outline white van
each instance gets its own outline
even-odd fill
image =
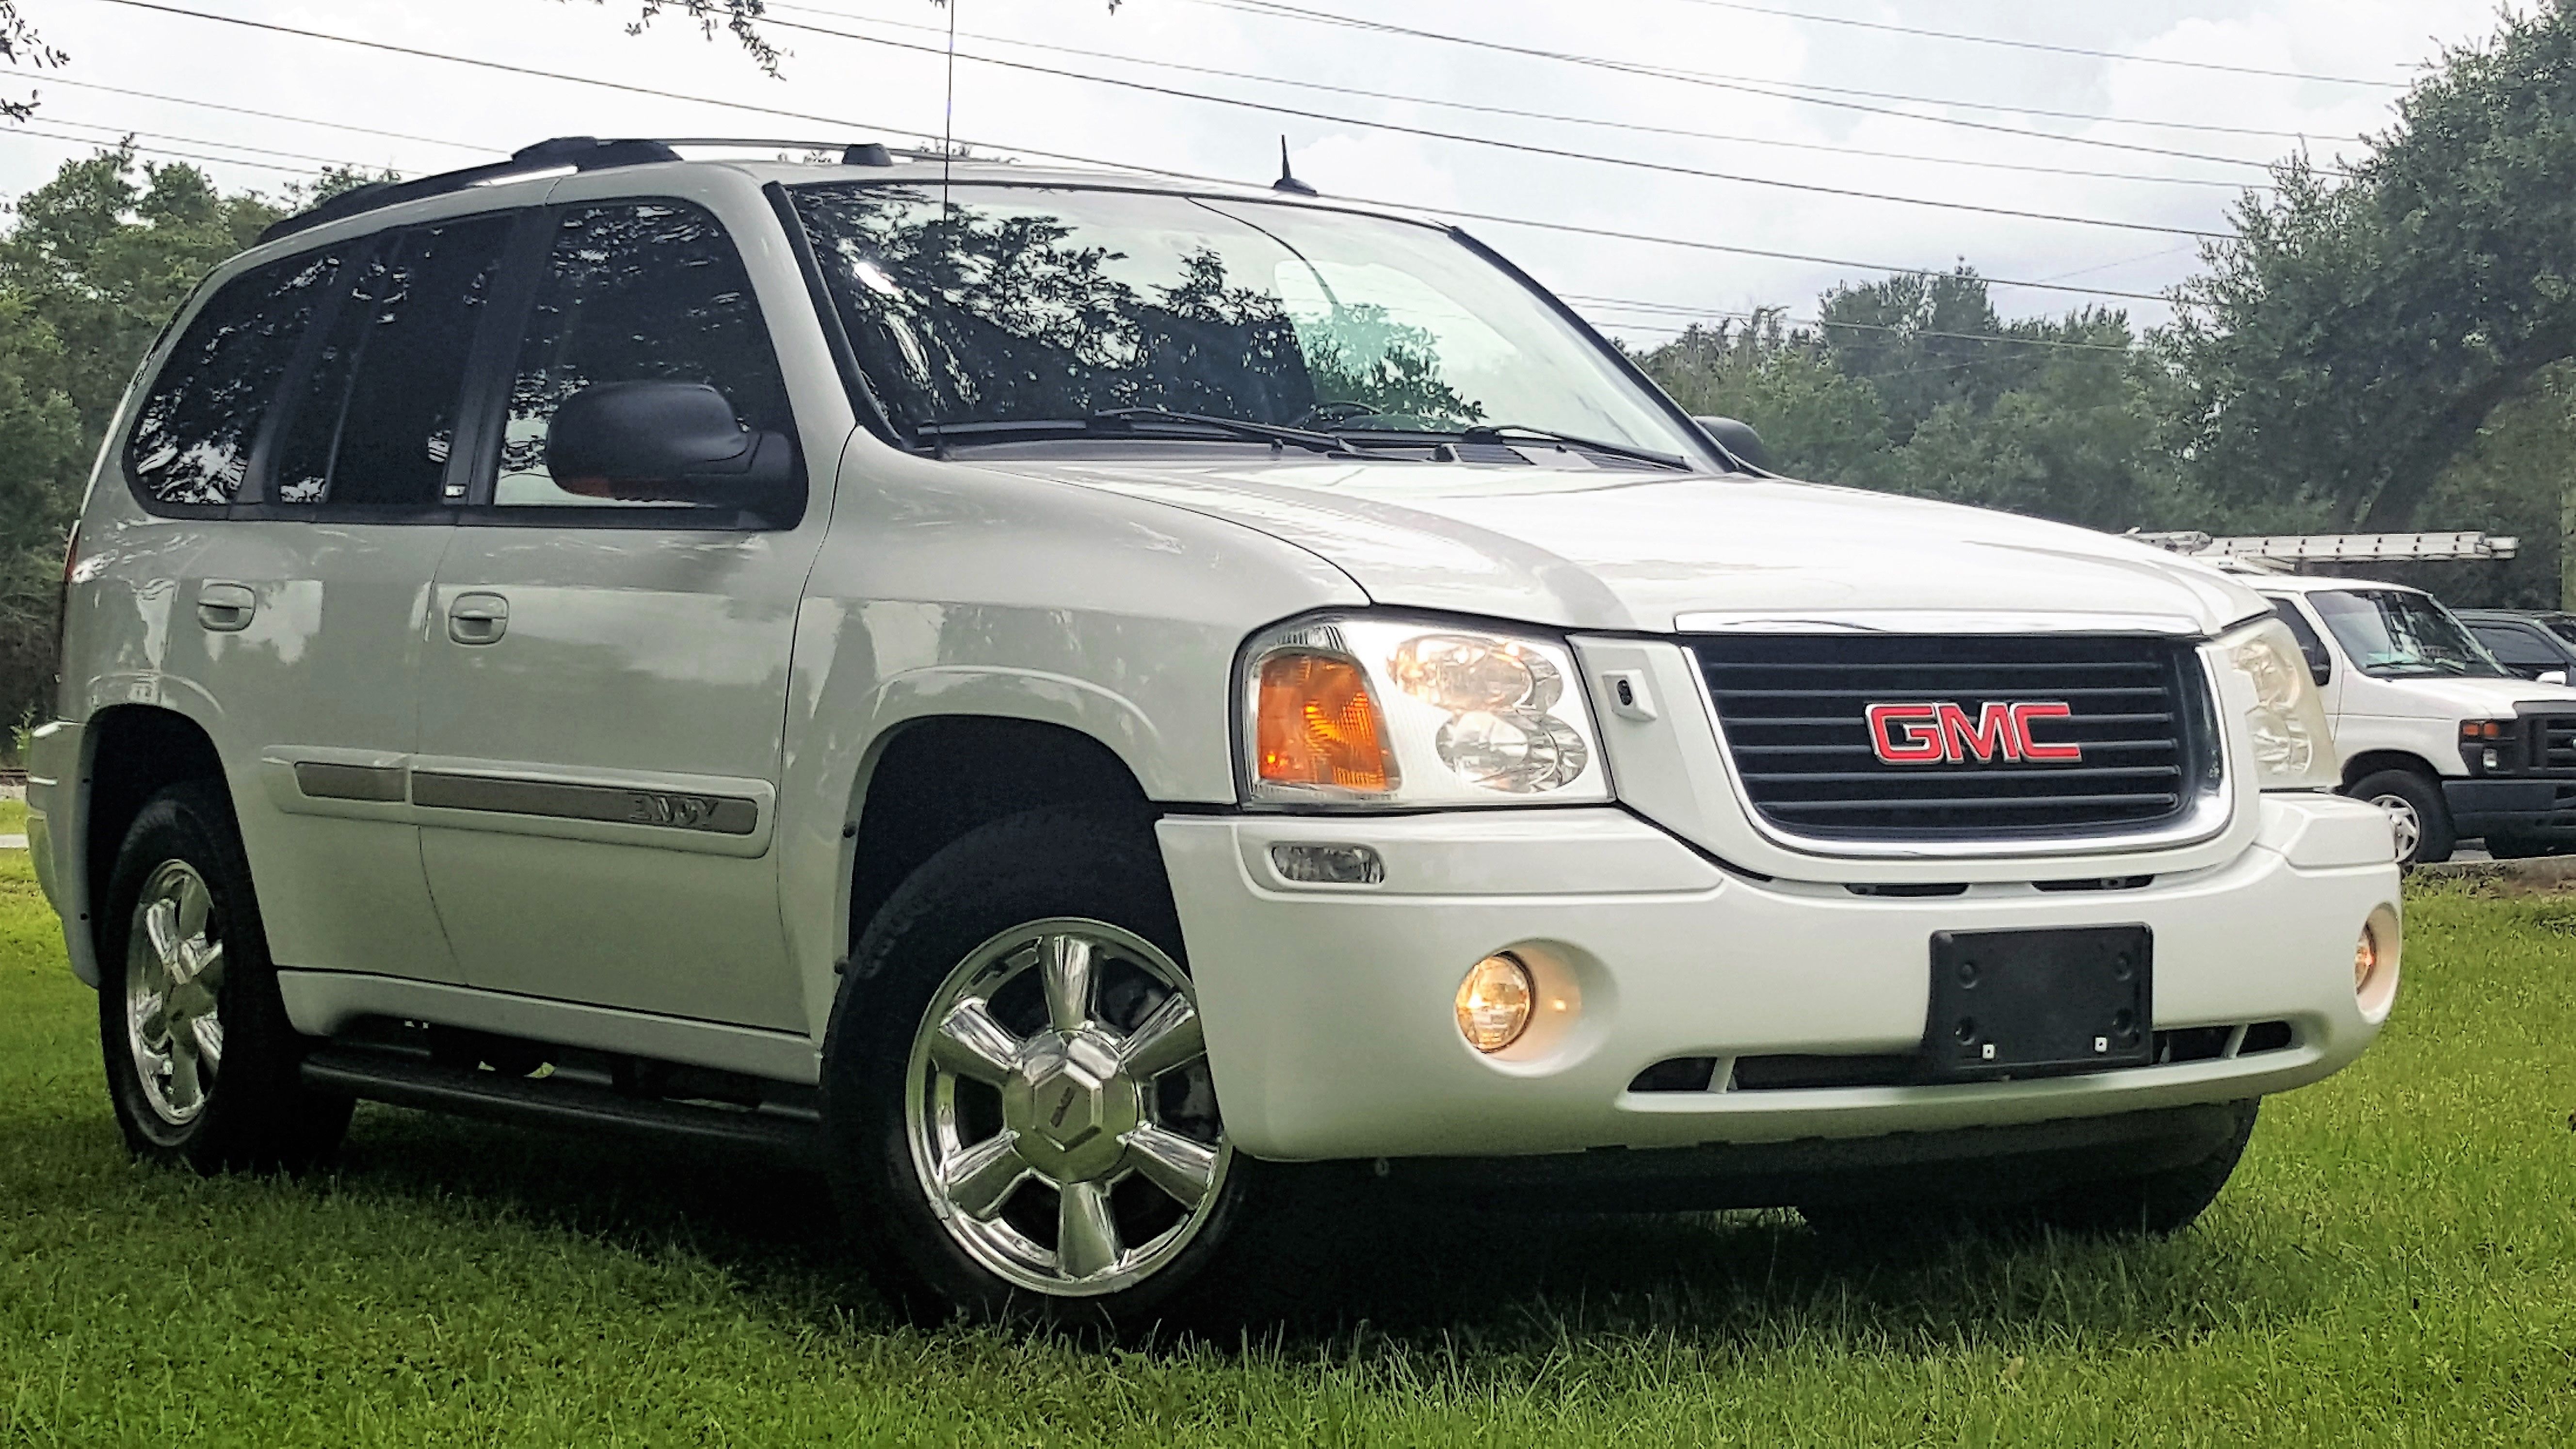
[[[1451,226],[1328,199],[1125,175],[902,160],[862,145],[831,166],[683,157],[689,145],[571,138],[478,170],[356,192],[286,222],[211,279],[146,360],[98,463],[69,565],[59,717],[37,731],[29,834],[79,975],[95,986],[115,1108],[136,1153],[202,1168],[311,1162],[339,1140],[355,1098],[771,1149],[821,1164],[889,1285],[933,1308],[1147,1316],[1198,1283],[1291,1170],[1545,1202],[1798,1206],[1829,1228],[2000,1213],[2095,1229],[2178,1229],[2213,1199],[2246,1144],[2258,1102],[2350,1064],[2389,1013],[2400,962],[2399,882],[2382,813],[2339,796],[2324,709],[2289,630],[2243,585],[2134,544],[2020,518],[1779,480],[1736,459],[1546,291]]]
[[[2400,860],[2408,864],[2445,861],[2461,840],[2483,839],[2490,854],[2502,858],[2535,854],[2576,836],[2576,689],[2518,677],[2485,649],[2460,620],[2422,590],[2374,581],[2309,577],[2251,578],[2297,638],[2332,717],[2346,793],[2380,805],[2392,818]]]

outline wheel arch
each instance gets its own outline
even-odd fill
[[[65,905],[75,918],[65,921],[75,975],[94,988],[99,984],[97,920],[93,908],[114,869],[116,854],[145,803],[161,790],[186,780],[209,780],[229,794],[220,754],[210,732],[190,715],[160,705],[127,703],[98,710],[84,722],[74,818],[76,834],[57,855],[77,872],[78,880]]]
[[[2392,769],[2399,769],[2422,775],[2438,789],[2442,778],[2438,769],[2422,756],[2406,750],[2367,750],[2349,757],[2343,763],[2342,788],[2348,791],[2368,776]]]

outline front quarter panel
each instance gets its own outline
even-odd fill
[[[1244,638],[1263,625],[1311,609],[1368,603],[1356,583],[1317,556],[1252,529],[1163,505],[901,453],[862,433],[844,451],[830,529],[800,610],[788,703],[780,821],[785,915],[818,1040],[836,987],[833,962],[844,949],[853,853],[842,827],[857,820],[871,764],[897,728],[932,716],[994,716],[1054,723],[1085,734],[1116,753],[1155,802],[1229,805],[1236,799],[1230,708],[1234,662]]]

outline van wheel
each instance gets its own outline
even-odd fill
[[[300,1170],[337,1149],[350,1121],[353,1101],[307,1091],[299,1076],[308,1041],[293,1030],[283,1006],[228,799],[217,784],[190,782],[166,788],[145,804],[120,849],[107,891],[101,934],[100,1034],[113,1107],[133,1154],[209,1174],[225,1170]]]
[[[2397,861],[2400,865],[2431,864],[2449,860],[2456,843],[2453,824],[2438,784],[2416,771],[2401,768],[2378,771],[2353,784],[2344,793],[2379,806],[2389,815],[2396,835]]]
[[[1240,1211],[1248,1177],[1223,1132],[1177,920],[1148,817],[1132,812],[1049,808],[986,826],[950,845],[905,881],[865,933],[839,991],[824,1055],[824,1119],[834,1179],[886,1286],[916,1311],[993,1318],[1017,1314],[1125,1328],[1150,1321],[1214,1261]]]
[[[2238,1121],[2233,1134],[2202,1159],[2141,1176],[2103,1179],[2079,1183],[2035,1200],[1998,1202],[1874,1203],[1801,1207],[1801,1214],[1816,1232],[1835,1241],[1876,1246],[1920,1242],[1932,1238],[2010,1234],[2042,1229],[2083,1236],[2170,1236],[2192,1225],[2215,1200],[2243,1156],[2258,1117],[2259,1101],[2251,1099],[2232,1105]]]

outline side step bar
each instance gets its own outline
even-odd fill
[[[603,1132],[746,1149],[808,1165],[821,1159],[820,1119],[810,1111],[730,1108],[633,1096],[577,1079],[520,1077],[432,1063],[410,1054],[329,1046],[308,1056],[301,1068],[304,1084],[320,1092],[513,1124],[589,1133]]]

